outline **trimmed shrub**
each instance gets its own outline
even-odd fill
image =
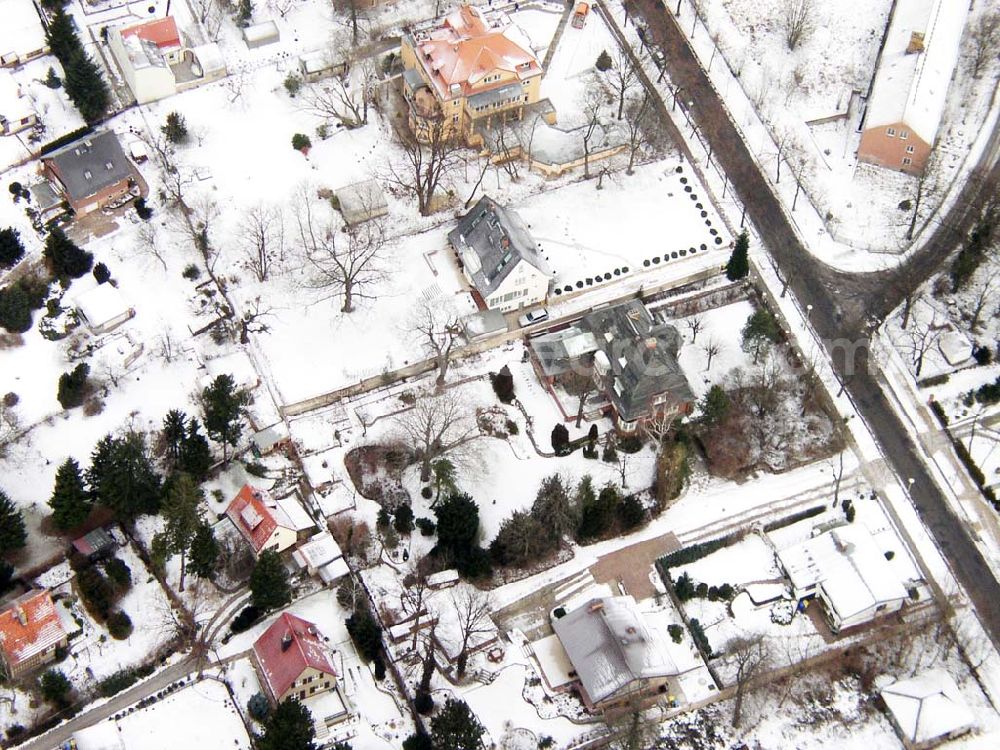
[[[237,634],[248,630],[260,617],[262,613],[258,608],[252,605],[248,605],[236,616],[230,626],[231,633]]]
[[[106,624],[110,635],[117,640],[123,640],[128,638],[133,631],[133,626],[130,618],[127,613],[122,610],[116,610],[109,615]]]

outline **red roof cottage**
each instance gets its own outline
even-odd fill
[[[270,496],[266,491],[244,485],[226,510],[226,514],[258,556],[265,550],[272,550],[279,553],[293,546],[298,538],[295,524]]]
[[[47,590],[33,590],[14,600],[0,614],[0,671],[10,679],[16,679],[38,667],[54,660],[56,649],[67,645],[68,639],[55,608],[52,598]]]
[[[253,659],[261,684],[265,686],[270,697],[277,703],[291,696],[302,700],[335,688],[337,676],[331,653],[315,625],[292,614],[283,613],[261,636],[253,645]]]

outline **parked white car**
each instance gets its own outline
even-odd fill
[[[545,321],[549,318],[549,312],[544,308],[539,308],[538,310],[534,310],[519,317],[519,323],[521,327],[525,327]]]

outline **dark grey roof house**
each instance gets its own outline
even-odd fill
[[[85,137],[42,157],[46,175],[56,186],[77,213],[82,214],[97,209],[114,198],[128,192],[141,181],[138,174],[123,150],[117,137],[112,131],[102,131]]]
[[[449,242],[458,254],[469,282],[481,297],[484,307],[504,311],[536,303],[544,298],[548,291],[550,272],[524,222],[516,212],[500,205],[485,195],[460,221],[448,236]]]
[[[677,358],[683,340],[677,330],[669,324],[656,322],[645,306],[638,299],[596,311],[586,316],[582,322],[583,327],[594,335],[599,348],[593,359],[597,378],[603,383],[621,421],[632,422],[652,412],[668,396],[674,403],[687,404],[695,399]]]
[[[666,409],[680,409],[695,399],[677,358],[683,339],[674,327],[665,323],[658,323],[639,299],[597,310],[585,316],[572,327],[532,339],[530,343],[536,366],[541,376],[550,383],[569,370],[593,371],[595,377],[616,412],[620,427],[629,429],[629,425],[655,412]]]

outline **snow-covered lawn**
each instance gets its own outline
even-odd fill
[[[720,384],[733,369],[746,369],[752,366],[752,359],[742,348],[742,330],[748,318],[756,310],[750,301],[741,301],[728,305],[711,309],[690,318],[677,319],[674,324],[683,337],[684,344],[679,354],[678,359],[691,390],[697,398],[702,397],[712,385]],[[710,370],[708,368],[708,355],[705,348],[715,343],[719,351],[712,357]],[[695,336],[690,324],[693,317],[701,321],[701,327]]]
[[[151,705],[118,719],[108,719],[74,734],[78,750],[102,750],[109,747],[140,747],[146,750],[168,750],[179,746],[192,748],[227,747],[236,750],[249,750],[251,743],[241,717],[240,711],[233,703],[225,686],[213,679],[205,679],[159,700]]]

